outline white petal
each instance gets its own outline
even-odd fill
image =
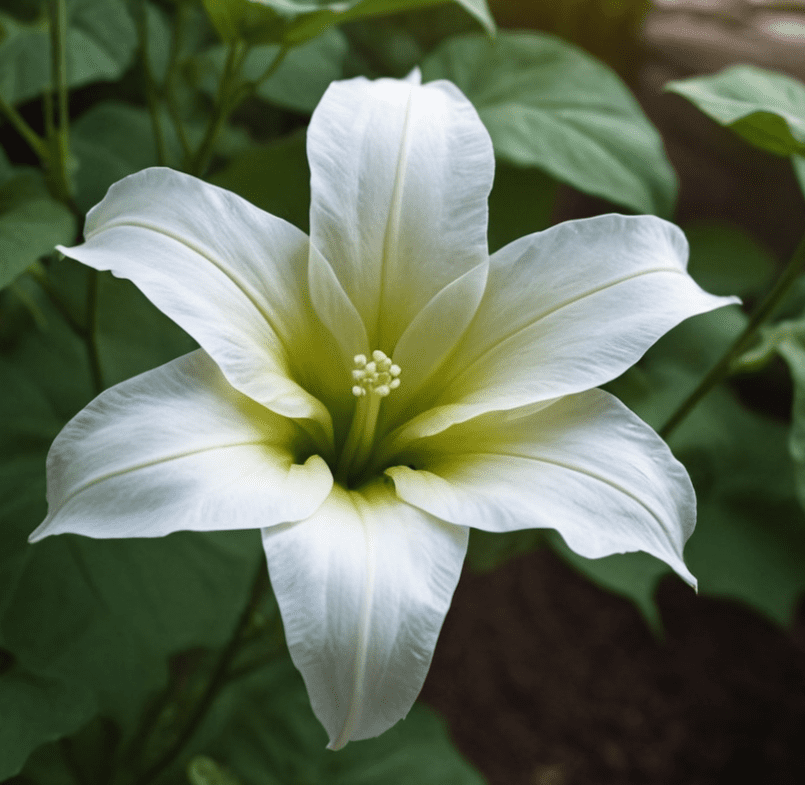
[[[382,482],[351,493],[336,485],[329,497],[312,517],[300,523],[266,529],[263,535],[271,582],[278,600],[291,656],[304,678],[313,709],[330,737],[329,747],[336,750],[349,741],[378,736],[406,715],[418,695],[427,673],[438,635],[460,573],[467,546],[468,530],[438,520],[396,499],[390,485]]]
[[[653,216],[609,215],[562,224],[511,243],[491,257],[488,285],[473,321],[441,375],[450,380],[434,403],[433,410],[408,424],[405,433],[396,434],[396,444],[424,436],[487,411],[510,409],[586,390],[612,380],[636,362],[657,339],[686,318],[740,301],[736,298],[717,297],[704,292],[686,272],[688,249],[684,235],[676,226]]]
[[[416,315],[401,337],[394,351],[393,359],[404,371],[402,395],[397,393],[389,400],[393,407],[398,403],[402,405],[438,370],[446,358],[454,348],[469,324],[483,295],[488,275],[488,261],[472,269],[446,286]]]
[[[641,549],[663,560],[693,586],[696,582],[682,561],[683,546],[695,527],[696,497],[686,471],[659,436],[614,397],[597,389],[559,400],[537,412],[518,417],[517,413],[493,412],[410,446],[398,459],[401,465],[388,469],[400,498],[438,517],[454,523],[499,532],[527,528],[555,528],[573,550],[589,559]]]
[[[103,201],[88,213],[84,245],[59,250],[89,266],[132,280],[154,304],[190,334],[211,355],[234,387],[276,412],[290,417],[316,420],[327,433],[332,428],[325,407],[294,381],[294,366],[302,354],[315,352],[329,336],[310,336],[317,321],[307,294],[308,237],[292,225],[259,209],[234,194],[170,169],[152,168],[130,176],[112,186]]]
[[[469,101],[451,83],[435,82],[422,86],[410,81],[383,79],[371,82],[360,78],[331,84],[314,113],[308,131],[308,153],[311,170],[311,240],[332,267],[364,322],[371,345],[391,354],[398,339],[415,315],[447,284],[487,259],[487,198],[492,185],[494,160],[490,138]]]
[[[305,518],[314,512],[330,492],[333,479],[325,462],[315,454],[300,465],[308,441],[298,425],[267,410],[233,389],[207,354],[200,350],[108,389],[74,417],[54,440],[47,462],[49,512],[47,518],[31,536],[31,542],[52,534],[70,532],[98,538],[155,537],[181,530],[211,531],[259,528]]]
[[[353,359],[356,354],[368,354],[372,349],[369,344],[365,328],[360,316],[344,290],[331,267],[316,248],[311,245],[309,263],[309,282],[311,299],[319,317],[334,337],[340,348],[342,361],[350,371],[353,366]],[[346,374],[342,382],[346,387],[350,377]]]

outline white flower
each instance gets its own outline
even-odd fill
[[[564,224],[516,241],[488,258],[487,205],[494,165],[491,141],[470,102],[449,82],[417,84],[416,74],[407,81],[358,79],[332,84],[313,115],[307,138],[312,179],[311,236],[226,191],[168,169],[149,169],[118,182],[87,218],[85,244],[62,252],[90,266],[132,280],[152,302],[197,340],[201,349],[107,390],[70,421],[52,445],[47,465],[49,514],[30,540],[68,531],[97,538],[162,536],[178,530],[260,529],[290,651],[333,748],[381,733],[406,715],[420,690],[467,551],[468,526],[498,532],[531,527],[555,527],[574,550],[590,558],[641,549],[664,560],[693,585],[681,553],[695,522],[695,498],[687,474],[656,434],[611,395],[593,388],[623,373],[660,336],[683,319],[733,301],[704,293],[685,272],[687,245],[679,229],[655,217],[607,216]]]

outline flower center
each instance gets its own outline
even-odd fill
[[[393,390],[400,386],[400,369],[382,350],[373,350],[370,360],[363,354],[356,355],[354,361],[352,393],[358,398],[350,428],[339,459],[335,475],[338,480],[346,485],[356,478],[364,467],[371,453],[381,402]]]
[[[354,357],[355,368],[352,372],[352,376],[356,383],[352,388],[353,394],[358,397],[365,396],[369,392],[384,398],[393,390],[400,386],[399,376],[401,372],[400,367],[392,363],[391,359],[383,352],[375,349],[372,353],[372,360],[368,362],[365,355],[359,354]]]

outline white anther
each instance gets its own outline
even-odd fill
[[[355,368],[351,371],[353,380],[357,383],[352,388],[352,392],[357,398],[372,392],[381,397],[386,396],[400,385],[399,377],[401,370],[382,350],[374,350],[371,355],[373,360],[368,361],[366,355],[360,354],[354,357]]]

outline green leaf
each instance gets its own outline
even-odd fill
[[[87,211],[102,199],[110,185],[126,176],[156,163],[157,157],[150,116],[145,109],[111,101],[97,104],[78,118],[71,130],[71,145],[79,163],[75,178],[77,203],[82,210]]]
[[[788,442],[790,455],[794,462],[795,478],[799,503],[805,511],[805,317],[797,321],[785,323],[788,334],[778,341],[777,350],[787,363],[794,383],[794,394],[791,429]]]
[[[460,36],[446,41],[421,64],[425,80],[446,78],[456,83],[475,105],[492,138],[497,156],[520,166],[535,166],[580,190],[638,211],[670,215],[676,196],[676,178],[663,149],[662,140],[629,91],[614,72],[578,48],[546,34],[501,32],[494,43],[479,35]]]
[[[493,570],[504,564],[513,558],[532,551],[543,545],[545,541],[545,531],[537,529],[527,529],[501,533],[490,533],[479,529],[471,528],[470,533],[469,545],[465,562],[470,569],[479,573],[485,573]]]
[[[2,622],[6,647],[29,669],[82,686],[94,696],[102,710],[129,728],[147,696],[166,682],[166,656],[192,647],[222,645],[234,625],[259,555],[259,542],[253,531],[209,534],[181,533],[157,540],[93,540],[67,535],[47,539],[27,549],[25,562]]]
[[[107,387],[160,365],[197,348],[196,342],[159,310],[129,281],[116,278],[107,273],[99,275],[98,281],[96,315],[96,341],[103,384]]]
[[[776,263],[773,255],[746,231],[737,226],[703,220],[683,226],[690,246],[689,272],[704,289],[715,294],[724,295],[754,296],[765,290],[771,282],[776,269]]]
[[[793,155],[791,159],[794,170],[795,176],[802,192],[805,196],[805,157],[798,155]]]
[[[790,76],[749,65],[738,65],[723,70],[713,75],[669,82],[664,88],[685,98],[718,123],[731,129],[751,144],[774,154],[787,156],[805,154],[805,85]]]
[[[0,676],[0,776],[3,780],[20,772],[31,752],[42,744],[57,739],[74,732],[93,714],[93,703],[86,691],[75,685],[26,673],[17,668],[13,668]]]
[[[314,716],[300,675],[286,656],[241,684],[229,701],[237,710],[221,733],[206,732],[212,739],[200,748],[216,766],[241,782],[274,785],[285,783],[326,783],[330,785],[410,785],[483,785],[484,779],[464,761],[450,742],[445,725],[432,711],[417,703],[406,718],[376,739],[351,743],[336,755],[325,749],[327,740],[325,732]]]
[[[192,785],[240,785],[240,781],[228,771],[219,765],[212,759],[206,756],[199,755],[192,759],[187,768],[188,779]]]
[[[76,200],[82,210],[88,210],[104,197],[109,186],[128,175],[159,163],[155,141],[151,116],[146,109],[114,101],[105,101],[93,106],[74,123],[71,135],[72,145],[79,162],[75,179],[77,191]],[[166,166],[181,168],[183,151],[172,122],[163,113],[160,117],[165,144]],[[242,150],[247,143],[242,132],[232,127],[226,127],[218,139],[217,152],[226,153]],[[204,132],[204,125],[201,121],[185,119],[184,128],[191,146],[199,144]]]
[[[805,586],[805,516],[796,501],[792,467],[787,450],[787,428],[783,423],[744,408],[724,386],[711,391],[673,433],[669,443],[690,474],[698,499],[698,523],[686,549],[686,562],[699,581],[700,593],[742,600],[777,623],[788,626]],[[666,336],[647,355],[644,362],[609,387],[650,424],[659,428],[742,330],[747,318],[734,306],[688,320]]]
[[[17,175],[0,186],[0,288],[7,286],[42,256],[52,252],[56,244],[72,242],[75,232],[75,221],[69,210],[49,196],[39,173],[30,172]]]
[[[760,330],[760,341],[739,358],[736,367],[742,370],[762,367],[778,354],[785,360],[791,374],[794,390],[792,413],[792,422],[788,442],[790,456],[793,462],[796,491],[801,507],[805,511],[805,314],[795,318],[783,320],[771,325],[764,325]],[[798,293],[793,292],[793,298],[796,302]]]
[[[6,348],[6,357],[0,357],[0,407],[4,414],[0,421],[0,528],[0,647],[13,650],[5,625],[5,619],[14,607],[18,586],[25,572],[28,553],[27,536],[46,513],[44,471],[46,452],[64,420],[49,393],[32,377],[25,365],[45,375],[55,375],[57,385],[60,372],[80,375],[83,367],[70,351],[74,346],[68,335],[52,341],[54,350],[47,362],[47,354],[35,350],[65,328],[45,301],[40,303],[47,320],[47,334],[31,328]],[[19,661],[0,674],[0,781],[18,773],[30,753],[41,744],[74,731],[92,716],[95,708],[90,692],[61,678],[38,675]]]
[[[204,0],[205,7],[222,40],[229,43],[242,39],[252,44],[279,43],[295,46],[319,35],[329,28],[347,22],[406,11],[411,11],[445,2],[445,0],[261,0],[257,3],[250,0]],[[494,33],[495,26],[485,0],[454,0],[482,24],[490,34]]]
[[[58,428],[90,400],[93,394],[88,355],[83,341],[74,333],[37,284],[28,276],[22,276],[17,285],[26,289],[30,298],[45,318],[45,327],[40,329],[30,324],[30,318],[26,319],[20,328],[4,338],[3,355],[5,359],[39,391],[38,395],[45,401],[55,416]],[[53,265],[60,273],[54,276],[59,283],[85,283],[82,273],[85,269],[74,262],[61,260]],[[25,406],[26,395],[21,393],[20,400],[15,406]],[[82,304],[76,299],[75,305],[79,308]]]
[[[159,83],[164,83],[169,67],[171,42],[173,31],[173,24],[163,9],[149,2],[145,2],[147,47],[148,51],[148,62],[153,78]]]
[[[322,34],[298,47],[290,50],[275,73],[267,80],[259,83],[257,95],[272,104],[304,113],[312,113],[331,82],[344,77],[349,45],[345,36],[339,29],[331,28]],[[200,86],[210,95],[216,94],[227,55],[226,48],[220,44],[197,59],[197,66],[201,72]],[[281,50],[278,45],[260,45],[251,49],[244,63],[241,75],[246,81],[258,81]]]
[[[500,161],[496,163],[493,188],[489,200],[489,229],[488,234],[490,253],[523,236],[546,229],[551,225],[551,216],[556,197],[557,183],[553,178],[536,169],[525,168]]]
[[[155,540],[93,540],[70,535],[49,538],[35,545],[27,545],[27,537],[45,515],[45,455],[60,426],[91,397],[88,362],[81,344],[44,297],[38,302],[48,322],[46,332],[30,327],[13,336],[0,363],[0,398],[5,416],[0,423],[0,521],[0,645],[13,654],[21,669],[47,680],[50,699],[59,706],[66,697],[60,683],[85,692],[99,708],[128,728],[144,700],[166,680],[166,656],[191,647],[219,645],[226,639],[240,611],[252,575],[261,556],[259,538],[253,531],[206,534],[182,533]],[[31,718],[32,734],[42,721]],[[120,352],[129,351],[126,342],[119,341]]]
[[[305,132],[298,132],[274,143],[254,148],[234,157],[229,164],[212,178],[213,183],[239,194],[257,206],[292,223],[304,231],[309,231],[310,175],[306,154],[305,141]]]
[[[68,25],[66,54],[68,86],[72,88],[98,81],[111,81],[119,78],[130,65],[137,44],[135,27],[124,0],[67,0]],[[51,81],[50,46],[47,19],[43,8],[38,18],[29,23],[20,22],[8,15],[0,13],[0,92],[8,102],[15,104],[37,96],[49,86]]]
[[[698,443],[699,455],[710,455],[710,462],[693,475],[699,498],[698,525],[686,551],[687,563],[699,580],[701,593],[741,599],[782,626],[788,626],[805,589],[805,515],[795,499],[791,464],[786,447],[788,429],[783,424],[750,412],[725,396],[710,398],[700,417],[709,416],[712,431],[719,429],[718,446]],[[713,455],[717,449],[719,454],[717,461]]]

